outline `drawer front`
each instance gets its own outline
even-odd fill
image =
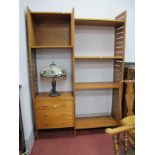
[[[57,118],[69,117],[73,117],[73,114],[72,109],[52,109],[50,110],[36,110],[36,113],[37,119],[46,120],[47,119],[56,118],[59,117]]]
[[[37,120],[37,128],[40,129],[55,128],[71,127],[73,127],[73,118],[71,117],[66,117],[62,118],[52,118],[44,120],[38,119]]]
[[[36,102],[36,109],[39,110],[45,110],[60,109],[72,109],[73,105],[73,104],[72,100],[68,100],[66,101],[48,101]]]

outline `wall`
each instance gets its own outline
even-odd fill
[[[46,4],[44,0],[36,0],[38,1],[31,0],[27,0],[27,3],[29,7],[32,11],[47,11],[52,12],[50,11],[60,12],[71,11],[71,8],[75,7],[75,17],[78,18],[112,18],[114,19],[116,15],[125,10],[127,10],[127,22],[126,41],[126,56],[125,61],[128,62],[134,62],[135,60],[135,27],[134,29],[135,23],[135,1],[133,0],[66,0],[46,0]]]
[[[28,69],[27,52],[28,54],[27,45],[26,26],[26,20],[25,16],[26,6],[23,0],[20,0],[19,3],[19,35],[19,57],[19,82],[22,86],[22,88],[20,90],[20,98],[22,117],[24,130],[24,134],[26,142],[26,149],[30,152],[34,141],[33,124],[32,111],[31,102],[30,91],[29,82]]]

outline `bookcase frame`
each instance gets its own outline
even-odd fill
[[[36,57],[36,50],[41,48],[46,49],[46,48],[55,49],[71,49],[72,57],[72,92],[67,92],[73,97],[74,103],[73,109],[74,117],[74,128],[75,134],[77,129],[93,128],[114,126],[118,125],[122,115],[121,103],[122,95],[122,85],[121,81],[123,80],[123,74],[125,51],[126,24],[126,11],[116,16],[115,20],[107,19],[74,19],[74,8],[71,13],[49,12],[31,12],[27,7],[27,17],[28,31],[29,63],[30,81],[33,105],[35,118],[36,118],[35,111],[36,111],[35,102],[36,97],[41,93],[38,90],[37,70]],[[75,56],[75,25],[100,26],[115,26],[114,52],[114,56],[103,56],[105,55],[97,56]],[[99,117],[80,118],[76,118],[75,109],[75,105],[76,91],[87,90],[101,90],[104,89],[113,89],[112,100],[112,112],[111,116]],[[75,72],[76,68],[75,66],[76,62],[81,60],[86,62],[87,60],[91,61],[95,60],[96,61],[101,59],[103,60],[111,60],[114,62],[113,73],[113,82],[88,82],[80,83],[75,81]]]

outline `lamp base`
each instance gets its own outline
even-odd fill
[[[60,96],[60,92],[54,91],[50,91],[49,94],[49,96],[53,97]]]

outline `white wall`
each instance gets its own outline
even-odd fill
[[[27,0],[28,5],[31,10],[34,11],[49,11],[49,12],[53,11],[58,12],[63,12],[70,11],[74,6],[75,10],[75,17],[78,18],[112,18],[114,19],[116,15],[125,10],[127,10],[127,22],[126,41],[126,52],[125,57],[126,55],[125,61],[128,62],[134,62],[135,60],[135,27],[134,29],[135,23],[135,1],[133,0],[46,0],[46,2],[42,0],[36,0],[38,1],[31,0]]]
[[[66,79],[57,80],[56,87],[57,91],[72,91],[72,82],[71,63],[72,65],[71,58],[71,50],[69,49],[37,49],[36,56],[37,54],[37,66],[38,84],[38,88],[39,92],[49,92],[51,88],[51,80],[46,78],[42,78],[40,75],[41,70],[49,66],[53,62],[59,66],[63,67],[65,70],[67,74]]]
[[[24,130],[24,134],[26,142],[26,148],[30,153],[34,140],[33,127],[31,101],[29,83],[28,69],[27,52],[27,44],[26,33],[25,8],[26,10],[25,6],[26,6],[23,0],[20,0],[19,3],[19,35],[19,57],[19,81],[22,86],[22,87],[20,90],[20,98],[22,117]]]

